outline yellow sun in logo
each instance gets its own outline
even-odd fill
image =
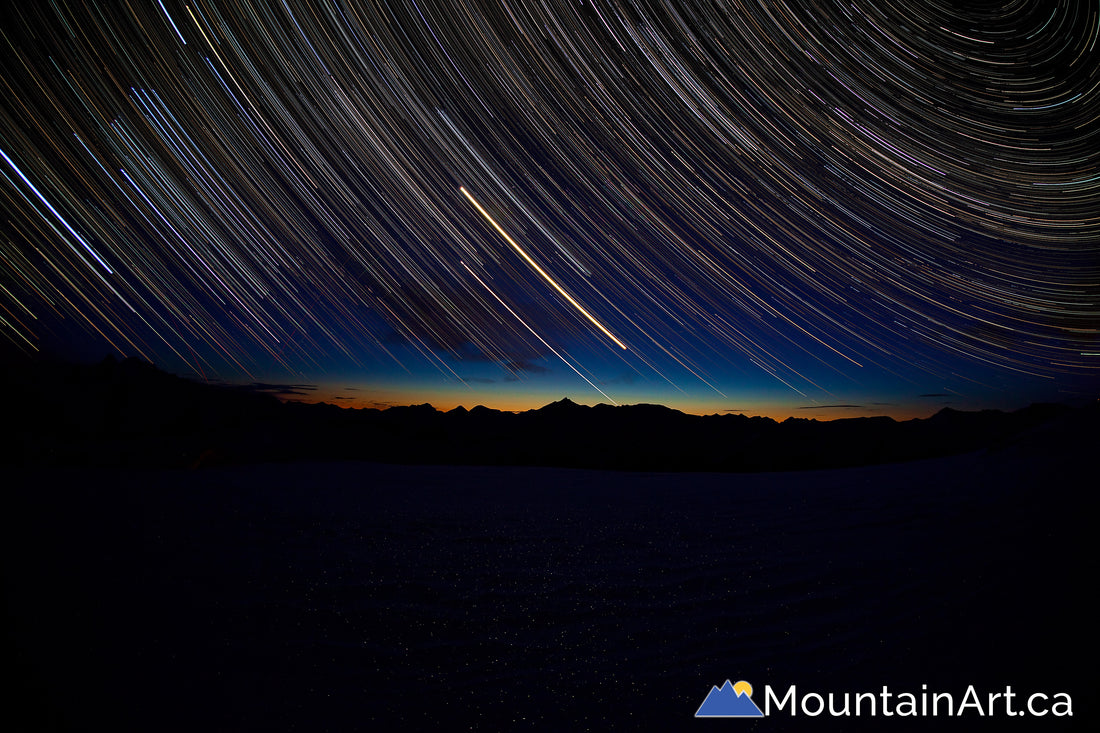
[[[738,695],[745,694],[751,698],[753,687],[747,682],[742,680],[733,685],[733,689]]]

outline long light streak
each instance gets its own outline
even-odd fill
[[[497,231],[534,270],[540,275],[563,297],[578,311],[618,346],[624,350],[628,347],[614,335],[578,302],[548,273],[531,258],[527,253],[496,221],[469,192],[464,186],[459,188],[464,195],[492,225]]]

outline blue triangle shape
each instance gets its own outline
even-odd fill
[[[696,713],[694,717],[764,717],[763,713],[747,694],[739,694],[735,691],[731,682],[727,679],[720,689],[714,685]]]

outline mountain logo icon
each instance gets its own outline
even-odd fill
[[[764,713],[760,709],[751,699],[752,687],[748,682],[743,681],[733,684],[727,679],[721,688],[713,686],[694,716],[698,717],[764,717]]]

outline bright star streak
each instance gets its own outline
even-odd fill
[[[609,338],[622,349],[627,349],[626,345],[617,338],[568,293],[520,247],[518,243],[506,232],[464,187],[459,187],[463,194],[493,226],[498,232],[523,258],[535,270],[576,309]]]

